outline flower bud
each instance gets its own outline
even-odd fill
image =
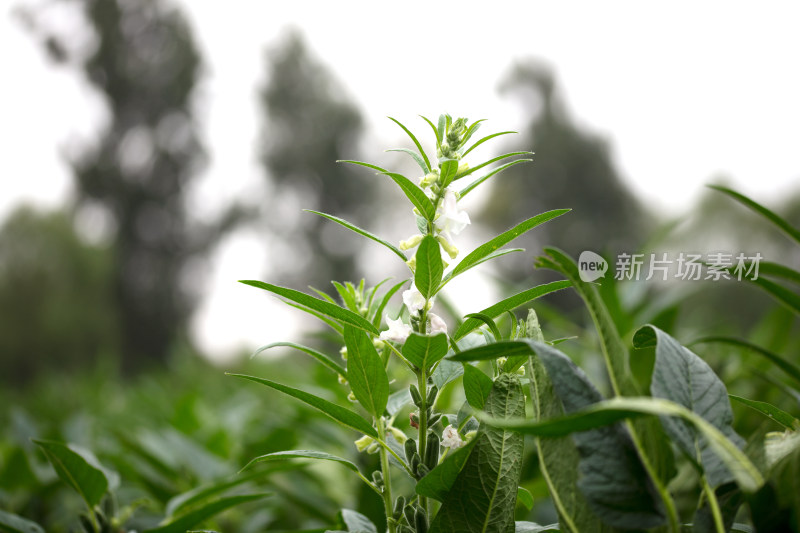
[[[422,407],[422,398],[420,392],[414,384],[411,384],[409,387],[410,394],[413,402],[417,407]]]
[[[458,256],[459,252],[458,248],[451,243],[442,235],[438,235],[436,238],[440,244],[442,248],[448,255],[451,259],[455,259]]]
[[[347,385],[348,383],[347,379],[343,375],[339,374],[338,377],[338,381],[340,385]]]
[[[356,401],[357,403],[357,399],[353,392],[351,391],[348,395],[347,399],[351,402],[355,403]]]
[[[469,170],[469,164],[466,162],[462,161],[459,165],[456,175],[456,176],[460,176]]]
[[[354,441],[354,442],[359,452],[364,452],[369,446],[375,442],[373,438],[366,435]]]
[[[347,350],[346,346],[340,349],[339,352],[343,360],[347,361]]]
[[[408,462],[410,462],[413,456],[417,451],[417,445],[414,439],[409,438],[409,439],[405,441],[404,446],[405,455]]]
[[[398,443],[403,444],[409,439],[406,434],[397,428],[390,426],[388,429],[392,434],[395,439]]]
[[[418,246],[423,239],[423,235],[419,234],[415,234],[405,240],[400,241],[399,246],[400,250],[408,250]]]

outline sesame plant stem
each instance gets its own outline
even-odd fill
[[[391,486],[391,475],[387,451],[388,446],[382,446],[380,452],[380,459],[382,475],[383,475],[384,485],[381,492],[383,497],[387,523],[387,529],[389,533],[395,533],[396,529],[396,524],[393,517],[392,495]],[[379,436],[380,435],[384,436],[386,431],[384,420],[381,416],[377,422]]]
[[[418,453],[424,462],[426,456],[428,423],[427,414],[427,376],[424,368],[417,371],[418,388],[422,400],[419,409],[419,426]],[[427,516],[428,513],[427,497],[420,497],[420,504]]]

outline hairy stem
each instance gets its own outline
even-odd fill
[[[383,476],[384,484],[382,491],[387,523],[387,529],[389,533],[395,533],[396,529],[396,524],[393,517],[393,513],[390,466],[388,458],[387,447],[382,446],[380,452],[381,471]],[[385,436],[385,428],[383,418],[378,418],[377,426],[380,435]]]

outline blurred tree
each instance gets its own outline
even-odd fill
[[[278,271],[278,275],[290,283],[308,283],[327,290],[330,280],[351,279],[355,270],[354,257],[358,240],[334,224],[312,214],[299,213],[301,208],[313,209],[357,222],[356,211],[364,212],[374,195],[374,187],[364,172],[355,172],[351,165],[336,164],[336,160],[356,158],[356,144],[362,131],[362,118],[357,106],[348,100],[343,90],[328,70],[311,56],[300,34],[292,32],[267,56],[268,81],[259,94],[266,121],[262,134],[261,159],[267,178],[276,186],[271,209],[277,210],[282,203],[292,207],[279,215],[270,217],[274,232],[292,245],[285,249],[295,255],[291,259],[276,253],[273,265]]]
[[[135,370],[165,358],[173,342],[184,331],[198,292],[197,267],[201,258],[240,217],[240,210],[233,206],[217,220],[202,225],[190,218],[186,203],[187,191],[206,160],[192,112],[191,97],[199,75],[200,59],[191,30],[180,12],[160,1],[86,0],[82,2],[84,18],[95,34],[96,43],[83,52],[70,45],[74,35],[63,35],[38,23],[36,12],[27,14],[54,61],[70,63],[81,69],[92,86],[101,92],[110,112],[109,122],[97,144],[83,147],[72,161],[78,195],[78,208],[102,209],[113,222],[113,293],[121,320],[123,370]]]
[[[612,253],[636,250],[655,223],[621,181],[614,166],[606,143],[601,139],[578,128],[570,117],[561,101],[553,74],[547,69],[531,62],[517,64],[501,86],[502,93],[512,93],[520,98],[531,118],[529,123],[514,140],[514,149],[535,151],[534,163],[512,167],[496,179],[486,210],[486,218],[499,229],[504,229],[536,213],[557,208],[571,208],[572,212],[527,236],[526,248],[533,249],[544,244],[557,246],[575,257],[583,250]],[[509,259],[502,264],[512,266],[512,276],[519,280],[530,277],[532,267]]]
[[[89,246],[77,236],[67,212],[39,213],[28,207],[21,207],[11,214],[0,230],[0,377],[8,384],[21,385],[43,371],[63,371],[95,363],[101,355],[118,352],[119,332],[116,310],[111,295],[111,255],[108,249]]]

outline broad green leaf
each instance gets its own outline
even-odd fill
[[[287,451],[282,451],[266,454],[255,458],[248,462],[246,466],[242,468],[242,471],[257,463],[264,462],[279,461],[296,458],[322,460],[336,462],[343,465],[354,472],[360,473],[358,467],[352,462],[342,458],[323,452],[311,450],[291,450]]]
[[[10,533],[45,533],[44,529],[38,524],[23,517],[0,510],[0,531],[6,531]]]
[[[519,293],[501,301],[479,312],[490,317],[495,318],[507,311],[515,309],[533,300],[550,293],[569,287],[570,281],[558,281],[540,285]],[[457,330],[453,336],[454,340],[458,341],[473,330],[481,325],[481,321],[477,319],[472,318],[465,321]]]
[[[168,523],[158,527],[145,530],[144,533],[184,533],[189,529],[223,511],[240,504],[264,498],[268,494],[251,494],[225,497],[203,505],[192,511],[173,520]]]
[[[493,428],[482,423],[475,440],[476,444],[452,486],[444,498],[441,507],[430,528],[430,533],[506,533],[512,527],[523,454],[523,440],[521,435],[513,431]],[[518,375],[501,374],[495,381],[485,406],[485,413],[494,418],[521,417],[525,415],[525,401]]]
[[[431,377],[434,383],[440,390],[447,384],[456,379],[463,374],[463,365],[443,358],[434,371]]]
[[[633,338],[634,345],[638,347],[656,346],[656,356],[651,385],[651,393],[654,397],[670,400],[697,414],[717,429],[741,449],[745,442],[736,434],[731,425],[733,416],[726,388],[707,363],[661,330],[651,325],[638,329]],[[685,420],[663,416],[662,423],[667,433],[689,458],[700,464],[712,487],[716,487],[733,480],[733,475],[714,451],[699,430]]]
[[[646,397],[635,397],[627,398],[619,397],[593,404],[580,410],[564,416],[536,422],[524,419],[514,420],[493,419],[484,421],[495,426],[517,430],[522,433],[548,437],[555,437],[592,430],[615,423],[628,418],[644,416],[664,416],[679,417],[691,423],[701,431],[708,440],[714,450],[733,473],[737,482],[744,492],[751,493],[763,485],[764,479],[757,468],[740,449],[718,430],[702,418],[682,406],[665,399]]]
[[[525,151],[518,151],[505,154],[491,159],[485,162],[474,167],[471,167],[461,174],[457,176],[457,180],[461,179],[481,169],[498,161],[511,157],[522,155],[531,155],[533,152]]]
[[[462,189],[459,193],[459,198],[462,198],[477,187],[490,178],[496,175],[510,167],[521,163],[530,162],[533,160],[525,157],[502,165],[494,169],[488,173],[478,178]]]
[[[385,151],[390,152],[402,152],[407,154],[411,156],[419,166],[423,173],[423,175],[427,174],[431,171],[427,166],[423,158],[416,152],[412,150],[404,148],[398,148],[396,149],[389,149]]]
[[[377,528],[367,517],[360,513],[349,509],[342,509],[340,515],[349,533],[377,533]]]
[[[348,357],[347,364],[347,379],[355,396],[364,408],[377,419],[382,415],[386,407],[389,394],[389,382],[383,362],[376,350],[371,339],[363,331],[345,325],[344,334],[344,341],[347,348]]]
[[[570,211],[568,208],[548,211],[528,219],[488,241],[471,252],[453,268],[451,276],[452,278],[466,270],[486,256],[496,251],[506,244],[534,228],[546,222],[564,214]]]
[[[422,240],[416,253],[416,267],[414,279],[414,283],[421,294],[427,298],[432,297],[437,291],[442,279],[443,269],[440,247],[438,241],[432,235],[428,234]]]
[[[773,405],[766,402],[750,400],[739,396],[728,394],[729,398],[745,405],[755,410],[760,412],[785,428],[791,430],[796,430],[800,429],[800,422],[795,417]]]
[[[418,495],[432,498],[440,501],[444,501],[471,454],[472,450],[477,442],[477,439],[472,439],[463,447],[449,453],[445,459],[426,475],[422,479],[417,482],[415,490]]]
[[[414,206],[425,219],[429,221],[433,220],[435,216],[435,206],[422,189],[408,179],[404,176],[397,173],[389,172],[383,173],[390,177],[401,189]]]
[[[325,315],[344,324],[349,324],[376,335],[380,332],[371,323],[359,315],[327,301],[318,299],[299,291],[274,285],[259,281],[251,280],[240,280],[241,283],[268,291]]]
[[[459,167],[459,161],[454,159],[443,159],[439,161],[440,167],[440,183],[443,188],[447,187],[455,178]]]
[[[517,499],[524,507],[530,511],[532,509],[534,502],[533,495],[526,489],[522,487],[518,487],[517,492]]]
[[[251,357],[251,358],[269,349],[277,347],[288,347],[293,348],[308,354],[333,371],[342,376],[346,375],[346,371],[343,367],[328,356],[316,350],[305,346],[290,342],[276,342],[261,347],[256,350]]]
[[[504,341],[483,345],[460,352],[448,357],[449,360],[461,362],[473,361],[490,360],[496,359],[500,357],[505,357],[528,356],[532,353],[532,349],[526,341],[518,340],[520,341]]]
[[[463,153],[462,157],[466,156],[468,153],[483,143],[493,138],[504,135],[518,133],[514,131],[503,131],[505,132],[500,132],[488,135],[475,142],[472,146]]]
[[[305,211],[316,214],[339,224],[352,231],[376,242],[384,246],[400,257],[405,262],[407,259],[404,253],[391,243],[355,225],[345,220],[338,217],[317,211],[306,209]]]
[[[48,440],[33,439],[34,443],[38,445],[54,468],[60,479],[65,482],[80,494],[89,509],[99,504],[108,487],[108,479],[94,458],[77,452],[64,443]]]
[[[437,140],[437,146],[441,144],[442,138],[442,137],[437,129],[437,127],[433,124],[431,120],[424,116],[420,115],[420,117],[428,123],[432,129]]]
[[[292,388],[266,379],[242,374],[226,373],[228,375],[256,382],[293,397],[315,408],[345,426],[349,427],[374,438],[378,438],[378,434],[369,422],[359,415],[350,410],[311,394],[301,390]]]
[[[800,367],[792,362],[768,350],[747,341],[731,337],[717,336],[711,336],[698,339],[691,343],[691,345],[703,343],[724,343],[748,349],[767,359],[795,381],[798,386],[800,386]]]
[[[488,254],[459,272],[458,274],[462,274],[468,270],[493,259],[512,253],[526,251],[522,248],[511,248],[505,249],[497,250]],[[438,290],[440,290],[454,277],[453,270],[451,270],[444,276]]]
[[[405,387],[389,395],[386,409],[390,417],[397,415],[403,408],[412,403],[412,400],[409,389]]]
[[[405,342],[402,348],[402,355],[418,368],[428,370],[437,362],[443,358],[448,352],[448,343],[446,334],[442,333],[434,336],[421,335],[416,333],[412,333]]]
[[[401,127],[414,143],[423,159],[429,172],[430,172],[431,166],[430,162],[421,145],[417,139],[410,130],[409,130],[401,123],[397,120],[392,117],[387,117]]]
[[[723,193],[736,200],[750,209],[762,215],[787,234],[791,238],[800,244],[800,231],[794,227],[784,219],[765,207],[745,196],[724,186],[716,185],[709,185],[709,187]]]
[[[493,383],[490,377],[477,368],[469,364],[464,364],[463,387],[468,404],[475,409],[483,409],[492,388]]]
[[[578,487],[583,494],[590,508],[602,521],[611,526],[626,529],[635,529],[656,527],[665,523],[666,516],[661,499],[651,479],[641,461],[636,447],[625,427],[618,424],[605,427],[597,427],[591,431],[577,432],[572,435],[580,457]],[[553,386],[553,390],[560,400],[566,414],[585,409],[604,400],[582,370],[560,351],[542,342],[531,340],[526,340],[541,361]]]

